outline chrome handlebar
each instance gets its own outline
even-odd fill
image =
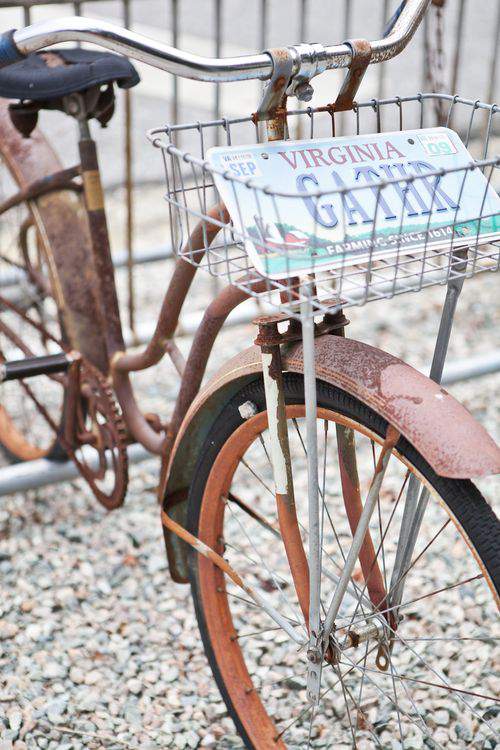
[[[60,42],[90,42],[176,75],[201,81],[222,82],[255,79],[266,80],[272,76],[273,64],[271,56],[266,53],[227,58],[208,58],[181,51],[145,36],[104,21],[97,21],[87,18],[75,16],[61,19],[43,21],[13,32],[6,32],[0,39],[0,67],[11,64],[28,54],[51,46]],[[420,23],[431,0],[408,0],[390,32],[385,38],[372,42],[371,64],[381,62],[397,56],[409,43]],[[293,56],[293,76],[304,75],[309,79],[324,70],[349,67],[352,59],[352,47],[346,43],[333,46],[311,45],[303,44],[288,48]]]

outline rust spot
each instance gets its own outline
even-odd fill
[[[48,51],[40,53],[40,56],[44,61],[47,67],[52,68],[69,65],[68,61],[64,59],[61,55],[54,51]]]
[[[286,80],[284,76],[280,76],[275,79],[275,80],[272,87],[275,91],[279,91],[285,84]]]

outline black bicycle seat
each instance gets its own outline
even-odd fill
[[[23,60],[0,70],[0,96],[9,99],[40,101],[55,100],[73,93],[84,91],[95,86],[117,83],[121,88],[130,88],[136,85],[140,79],[138,73],[128,59],[119,55],[100,51],[70,48],[30,54]]]

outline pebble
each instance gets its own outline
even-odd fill
[[[187,732],[186,737],[188,747],[193,748],[193,749],[198,747],[200,743],[200,739],[199,736],[193,731],[191,730]]]
[[[141,693],[143,688],[143,686],[140,680],[134,678],[127,681],[127,687],[129,691],[130,692],[135,695],[137,695]]]
[[[78,693],[78,707],[80,711],[89,713],[94,712],[100,701],[100,695],[99,691],[93,688],[88,688]]]
[[[102,673],[98,670],[90,670],[84,677],[84,683],[89,686],[94,685],[102,684]]]
[[[15,637],[19,631],[18,626],[14,623],[4,620],[0,620],[0,640],[5,640],[10,639]]]
[[[69,673],[69,677],[72,682],[77,685],[81,684],[85,682],[85,672],[77,667],[71,667]]]
[[[447,711],[443,710],[438,711],[434,712],[433,717],[435,723],[439,726],[448,726],[450,719],[450,715]]]
[[[14,732],[18,732],[21,726],[22,722],[22,712],[18,708],[14,707],[6,711],[6,715],[9,725],[10,729],[14,731]]]
[[[49,679],[61,679],[65,677],[67,673],[67,669],[60,663],[56,662],[49,662],[44,666],[42,674],[44,678]]]
[[[46,714],[50,722],[56,724],[61,723],[63,715],[66,709],[68,699],[66,696],[55,700],[47,704],[46,709]]]

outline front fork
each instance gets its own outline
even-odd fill
[[[336,333],[342,336],[347,321],[341,311],[324,317],[323,322],[314,325],[313,290],[312,282],[301,285],[302,300],[299,320],[289,319],[284,315],[258,317],[259,335],[256,341],[261,350],[270,442],[270,452],[280,530],[297,595],[308,631],[308,669],[307,690],[310,703],[317,703],[324,655],[329,653],[329,633],[343,597],[350,583],[354,566],[359,556],[371,601],[378,608],[385,600],[385,589],[368,527],[368,522],[376,500],[392,445],[384,449],[387,455],[378,468],[377,475],[365,506],[371,510],[363,511],[357,475],[355,446],[349,428],[340,428],[338,435],[338,446],[343,496],[353,535],[353,550],[346,562],[342,576],[338,579],[335,596],[331,603],[326,622],[322,624],[320,615],[321,593],[322,498],[319,485],[318,464],[316,378],[314,356],[314,340],[317,333]],[[309,529],[307,558],[303,545],[296,510],[285,403],[280,344],[302,338],[304,367],[304,393],[306,424],[305,452],[307,464]],[[278,324],[289,320],[287,333],[279,333]]]

